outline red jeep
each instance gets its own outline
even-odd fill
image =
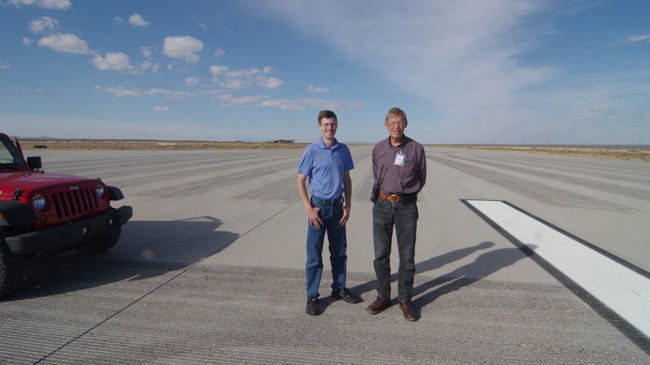
[[[53,255],[75,249],[81,253],[90,254],[102,253],[113,247],[119,239],[122,227],[132,216],[132,208],[128,206],[112,208],[109,201],[123,199],[123,195],[119,188],[105,185],[101,180],[39,171],[42,166],[40,157],[28,157],[26,161],[18,141],[0,133],[0,298],[18,289],[22,282],[29,257],[40,255]]]

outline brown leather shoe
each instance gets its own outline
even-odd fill
[[[390,299],[386,299],[378,297],[377,297],[375,301],[370,304],[367,308],[367,312],[371,314],[377,314],[387,308],[390,302]]]
[[[404,318],[408,321],[416,321],[417,317],[414,309],[412,305],[410,300],[406,300],[408,301],[400,301],[399,303],[401,310],[402,308]]]

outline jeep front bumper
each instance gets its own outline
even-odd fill
[[[46,229],[13,236],[5,237],[6,242],[12,252],[17,255],[34,254],[41,254],[45,255],[56,254],[71,250],[83,245],[94,241],[108,233],[109,230],[123,225],[132,217],[133,213],[132,207],[128,206],[123,206],[117,209],[112,208],[104,213],[71,223],[52,227]]]

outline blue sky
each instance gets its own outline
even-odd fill
[[[409,123],[405,133],[423,143],[563,144],[650,144],[650,1],[605,0],[585,1],[557,0],[360,1],[244,0],[162,0],[158,1],[0,0],[0,132],[23,137],[104,138],[233,141],[260,141],[284,138],[308,143],[320,137],[316,119],[319,109],[333,109],[339,117],[338,139],[345,142],[375,142],[388,136],[383,124],[386,110],[397,105],[406,111]]]

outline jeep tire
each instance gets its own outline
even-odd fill
[[[21,287],[24,280],[24,276],[26,272],[27,261],[24,257],[17,255],[10,251],[5,239],[9,234],[9,231],[5,228],[0,228],[0,299],[12,293]]]

